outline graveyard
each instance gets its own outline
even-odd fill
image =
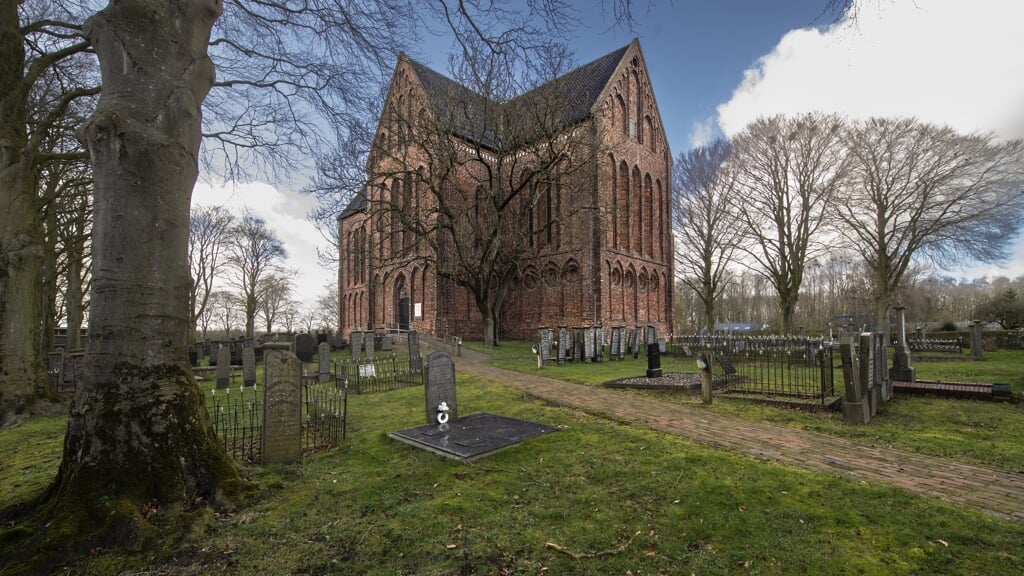
[[[455,364],[440,380],[455,385],[432,398],[426,379],[403,383],[410,373],[429,372],[430,361],[417,365],[394,344],[387,353],[375,350],[374,376],[353,364],[353,351],[323,351],[333,376],[322,384],[330,388],[347,380],[343,434],[329,446],[306,445],[275,463],[239,463],[250,487],[235,509],[192,511],[195,529],[179,530],[175,512],[152,508],[146,517],[163,537],[138,550],[98,550],[53,570],[65,574],[266,574],[351,574],[832,573],[1004,573],[1024,570],[1024,557],[1018,551],[1024,524],[980,510],[849,476],[811,471],[705,445],[645,426],[542,400],[500,381],[473,373],[483,351],[492,357],[484,364],[575,383],[583,390],[627,377],[645,377],[648,364],[643,354],[614,361],[549,363],[538,368],[533,342],[508,342],[496,350],[467,342],[443,351]],[[850,424],[840,412],[790,409],[721,396],[705,406],[699,393],[615,389],[623,405],[653,402],[740,421],[763,422],[847,439],[866,448],[889,447],[1014,474],[1024,470],[1024,415],[1021,404],[897,394],[865,425]],[[57,414],[0,437],[0,485],[9,486],[0,506],[27,505],[48,484],[59,462],[65,419]],[[472,429],[479,414],[541,426],[544,432],[478,458],[449,457],[395,439],[396,432],[464,421]],[[935,361],[916,364],[920,380],[1010,382],[1016,394],[1024,390],[1022,351],[987,352],[984,362]],[[227,388],[219,388],[215,374],[202,381],[209,401],[248,390],[248,361],[227,375]],[[699,373],[692,356],[666,354],[661,359],[665,373]],[[265,400],[278,377],[266,372],[266,350],[252,387]],[[294,376],[321,386],[320,349]],[[5,543],[18,536],[8,530]]]

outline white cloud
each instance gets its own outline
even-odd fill
[[[809,29],[794,30],[785,35],[771,53],[762,57],[745,75],[730,100],[717,107],[719,128],[730,137],[759,116],[819,111],[840,113],[848,117],[891,116],[915,117],[923,121],[948,125],[962,132],[992,132],[1001,138],[1024,138],[1024,0],[856,0],[856,21],[843,21],[825,30]],[[966,276],[1005,275],[1012,277],[1024,274],[1024,235],[1018,239],[1014,255],[1005,266],[967,266],[960,269]]]
[[[1003,137],[1024,137],[1024,3],[1019,0],[939,0],[895,1],[857,0],[857,20],[840,22],[826,30],[804,29],[788,32],[771,53],[761,58],[755,67],[748,70],[729,101],[718,106],[719,124],[724,133],[731,136],[760,115],[792,114],[816,110],[842,113],[850,117],[884,116],[915,116],[921,120],[950,125],[961,131],[992,131]]]
[[[715,139],[717,130],[715,124],[715,118],[709,118],[701,122],[694,122],[691,128],[690,139],[690,148],[696,148],[705,145]]]
[[[192,207],[201,206],[222,205],[235,215],[243,215],[247,209],[264,220],[283,242],[288,255],[287,266],[298,271],[296,279],[294,298],[311,308],[318,297],[324,293],[325,288],[335,277],[335,273],[318,265],[317,248],[334,250],[305,216],[316,200],[293,192],[280,190],[268,184],[256,182],[252,183],[213,185],[198,182],[193,190]]]

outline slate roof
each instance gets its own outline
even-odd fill
[[[367,203],[366,195],[360,192],[354,195],[342,212],[339,214],[338,219],[340,220],[358,212],[365,210]]]
[[[514,143],[530,132],[530,128],[518,135],[512,134],[509,126],[498,126],[499,134],[493,125],[501,122],[485,122],[485,116],[499,114],[508,118],[530,117],[528,112],[548,103],[557,101],[556,121],[552,127],[558,129],[568,127],[589,117],[595,103],[628,49],[627,45],[565,74],[505,103],[497,102],[475,92],[455,81],[414,60],[409,61],[438,117],[448,123],[452,133],[462,138],[496,149],[504,142]]]

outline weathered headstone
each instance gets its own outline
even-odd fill
[[[219,354],[220,344],[218,343],[212,343],[208,349],[208,365],[211,367],[216,367]]]
[[[970,334],[971,354],[972,359],[977,360],[981,360],[983,357],[983,343],[982,332],[983,324],[981,320],[974,320],[973,323],[969,323]]]
[[[611,339],[610,352],[609,356],[610,360],[621,360],[620,350],[622,343],[622,327],[611,327]]]
[[[633,340],[633,345],[632,354],[634,359],[638,358],[641,350],[644,346],[646,342],[646,334],[644,330],[641,326],[636,326],[634,330],[635,337]]]
[[[331,380],[330,365],[330,345],[326,342],[321,342],[318,347],[318,379],[320,383],[328,382]]]
[[[409,362],[409,369],[412,374],[419,374],[422,370],[422,359],[420,356],[419,340],[417,331],[413,330],[408,332]]]
[[[365,357],[367,361],[372,361],[374,357],[375,351],[375,335],[372,333],[364,333],[364,338],[363,338]]]
[[[584,360],[587,364],[591,362],[595,354],[595,350],[594,331],[592,327],[587,327],[583,329],[584,343]]]
[[[878,407],[880,400],[880,388],[876,387],[875,376],[875,354],[873,333],[862,333],[859,338],[859,356],[860,362],[859,371],[862,382],[861,389],[864,394],[869,406],[870,417],[874,417],[877,413]]]
[[[577,327],[572,329],[573,334],[572,339],[573,346],[572,353],[572,361],[583,361],[584,355],[584,348],[585,344],[584,340],[583,329]]]
[[[350,344],[351,352],[353,361],[357,363],[361,360],[364,338],[363,333],[359,331],[354,331],[351,333]]]
[[[197,367],[199,364],[199,354],[196,345],[190,345],[188,349],[188,353],[189,365],[192,367]]]
[[[659,349],[659,353],[663,355],[668,352],[666,339],[660,337],[657,341]]]
[[[558,326],[558,339],[557,360],[559,365],[564,364],[567,359],[569,352],[570,339],[568,327],[564,326]]]
[[[216,388],[223,389],[230,387],[231,367],[231,351],[229,345],[222,345],[218,348],[216,371]]]
[[[844,418],[848,422],[856,424],[866,424],[871,418],[870,406],[863,388],[863,383],[860,373],[857,352],[852,340],[846,340],[841,343],[840,348],[841,359],[845,385],[845,391],[843,405]]]
[[[304,364],[308,364],[313,362],[315,343],[314,337],[308,333],[303,333],[295,335],[295,356]]]
[[[242,353],[242,366],[243,386],[254,386],[256,383],[256,372],[255,349],[253,346],[247,346]]]
[[[393,352],[393,341],[392,337],[388,334],[383,334],[381,337],[381,352]]]
[[[602,362],[604,358],[604,350],[605,336],[603,327],[599,326],[594,329],[595,341],[595,361]]]
[[[538,352],[540,365],[543,366],[549,364],[551,360],[552,336],[553,332],[551,328],[539,328],[539,345]]]
[[[456,397],[454,365],[450,355],[444,351],[438,351],[428,354],[424,380],[425,384],[426,414],[427,425],[445,425],[458,418]]]
[[[301,382],[302,364],[297,357],[289,351],[280,349],[267,350],[265,361],[264,415],[262,437],[262,459],[264,464],[291,463],[300,460],[302,455],[301,431],[302,427],[302,389]]]

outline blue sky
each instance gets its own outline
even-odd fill
[[[639,38],[674,156],[716,135],[733,135],[760,115],[791,114],[819,110],[859,118],[870,116],[913,116],[928,122],[947,124],[963,132],[992,132],[999,138],[1024,138],[1024,0],[856,0],[857,19],[823,13],[829,0],[653,0],[635,0],[637,25],[631,32],[612,28],[600,10],[601,0],[580,0],[577,5],[585,25],[570,43],[579,64],[589,62]],[[305,218],[312,201],[291,189],[256,183],[221,188],[200,183],[194,195],[193,204],[247,204],[279,232],[300,275],[299,300],[312,303],[335,273],[316,264],[316,248],[331,249]],[[1002,266],[980,266],[967,262],[941,273],[964,278],[1001,275],[1015,277],[1024,274],[1024,238],[1017,238],[1014,258]],[[445,74],[447,40],[434,38],[424,49],[424,63]]]

